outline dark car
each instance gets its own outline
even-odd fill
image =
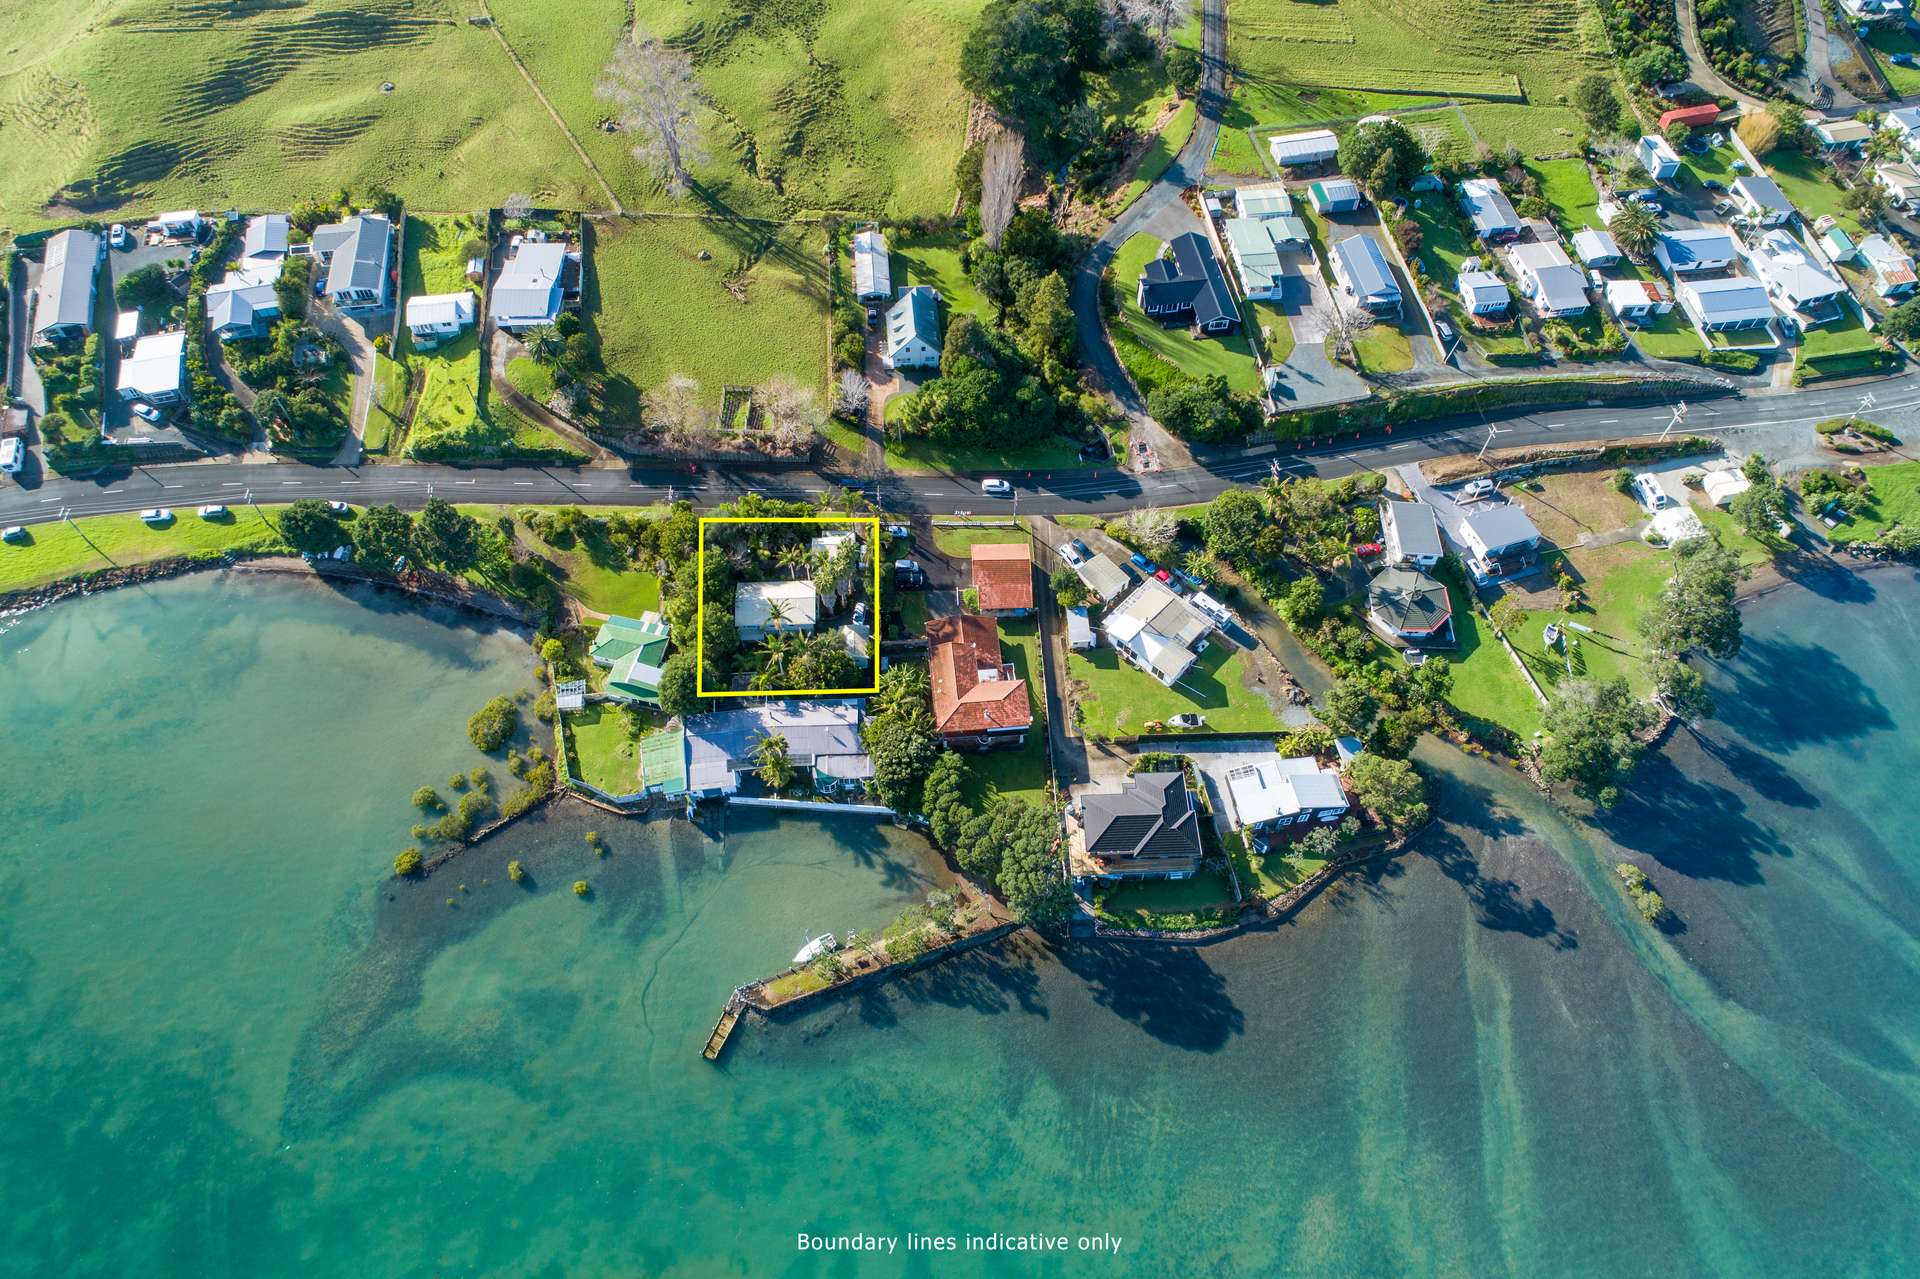
[[[1107,447],[1099,442],[1091,442],[1082,446],[1079,451],[1079,457],[1083,460],[1101,460],[1107,458],[1109,454]]]
[[[874,328],[878,326],[880,317],[878,309],[870,307],[866,312],[866,319],[867,327]]]

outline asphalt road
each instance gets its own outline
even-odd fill
[[[685,498],[705,508],[754,492],[781,499],[810,497],[837,483],[859,488],[887,511],[903,514],[1111,513],[1141,506],[1197,503],[1266,476],[1277,463],[1284,473],[1329,477],[1478,450],[1487,440],[1488,422],[1478,418],[1403,430],[1395,436],[1308,451],[1270,445],[1215,459],[1202,466],[1139,476],[1107,469],[1005,474],[1017,491],[1012,500],[985,497],[976,479],[962,476],[890,476],[880,481],[801,471],[702,470],[696,473],[618,466],[477,469],[426,465],[319,467],[290,463],[204,462],[137,468],[80,479],[53,476],[0,484],[0,524],[34,524],[61,518],[169,506],[186,512],[203,503],[286,502],[308,497],[417,508],[432,496],[459,502],[519,504],[645,505]],[[1813,458],[1815,421],[1857,410],[1867,389],[1875,396],[1871,417],[1906,437],[1920,427],[1920,373],[1866,385],[1701,401],[1692,407],[1682,432],[1723,437],[1739,452],[1758,450],[1787,463]],[[1651,405],[1550,410],[1499,417],[1495,447],[1614,438],[1661,431],[1671,419],[1667,407]]]

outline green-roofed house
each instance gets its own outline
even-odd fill
[[[643,792],[673,797],[685,794],[687,787],[686,751],[684,730],[674,720],[674,726],[653,731],[639,741],[640,775]]]
[[[637,619],[617,615],[611,616],[604,622],[590,650],[592,661],[611,670],[605,691],[613,699],[658,705],[659,686],[670,637],[670,628],[659,613],[649,611]]]

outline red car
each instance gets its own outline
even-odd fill
[[[1384,549],[1379,542],[1367,542],[1357,545],[1354,549],[1354,553],[1361,558],[1369,558],[1380,555]]]
[[[1155,571],[1154,576],[1163,583],[1171,583],[1171,575],[1168,569],[1164,568],[1160,568]]]

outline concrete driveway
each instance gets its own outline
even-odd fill
[[[371,336],[390,331],[393,317],[392,308],[346,314],[316,299],[309,307],[308,321],[340,341],[353,381],[353,391],[349,414],[349,431],[342,440],[333,462],[336,466],[355,466],[361,462],[365,429],[373,391],[374,350]]]

